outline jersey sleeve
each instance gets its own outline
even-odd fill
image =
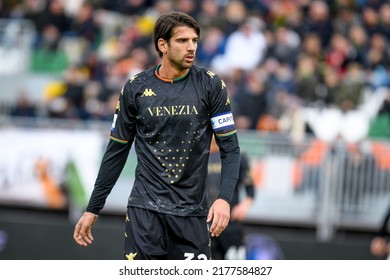
[[[126,162],[131,147],[130,143],[124,144],[111,140],[110,139],[102,160],[95,184],[94,188],[87,206],[86,211],[91,213],[98,214],[104,206],[107,198],[115,184],[121,173]]]
[[[114,141],[124,144],[130,143],[134,140],[135,130],[136,117],[137,113],[136,109],[134,105],[134,98],[133,89],[135,81],[134,82],[133,78],[128,80],[123,88],[122,88],[116,108],[111,128],[110,138]]]
[[[230,204],[231,203],[234,191],[239,175],[240,151],[236,130],[231,109],[230,100],[228,96],[226,85],[220,77],[209,71],[208,73],[210,77],[211,81],[211,123],[216,140],[217,145],[219,146],[221,161],[221,185],[218,197],[225,200]]]
[[[211,122],[214,132],[214,133],[217,138],[229,136],[235,134],[236,130],[235,126],[229,98],[227,90],[226,85],[222,79],[217,75],[209,71],[208,73],[211,78],[211,108]]]
[[[125,164],[134,139],[136,112],[132,103],[131,78],[125,85],[121,91],[115,112],[111,128],[110,139],[104,154],[95,183],[94,188],[87,206],[86,211],[93,213],[98,214],[104,206],[107,198],[115,184],[121,173]]]

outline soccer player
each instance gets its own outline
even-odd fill
[[[100,167],[92,194],[85,212],[75,226],[74,239],[80,246],[87,246],[94,240],[90,230],[122,170],[133,142],[137,156],[136,178],[129,197],[126,219],[124,250],[124,258],[145,260],[154,259],[211,259],[210,238],[221,234],[228,224],[230,216],[230,206],[239,171],[240,150],[232,113],[225,83],[214,73],[193,65],[200,33],[199,24],[187,14],[172,11],[160,16],[154,27],[154,45],[161,59],[161,64],[152,69],[141,72],[128,80],[121,91],[111,130],[110,139]],[[222,177],[220,191],[216,200],[210,205],[205,182],[206,178],[210,144],[213,134],[221,151],[222,165]]]
[[[250,163],[245,153],[241,153],[239,176],[231,203],[231,212],[230,221],[228,227],[223,231],[219,237],[213,237],[211,241],[212,255],[212,259],[246,259],[246,249],[243,241],[244,237],[244,227],[242,222],[252,205],[254,197],[254,187],[250,169]],[[220,190],[221,170],[221,163],[219,150],[214,138],[213,139],[210,149],[210,155],[208,167],[208,174],[206,184],[209,189],[210,197],[211,201],[214,201],[218,196]],[[240,195],[245,195],[241,199]]]

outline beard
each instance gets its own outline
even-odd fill
[[[176,69],[180,71],[186,70],[190,68],[193,64],[195,56],[195,52],[194,54],[190,54],[193,57],[193,60],[191,61],[186,61],[186,58],[189,54],[187,54],[182,58],[180,58],[176,56],[168,56],[168,59],[171,65]]]

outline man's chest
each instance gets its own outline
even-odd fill
[[[146,85],[137,91],[135,100],[137,115],[137,122],[141,125],[149,125],[158,126],[159,124],[169,122],[178,125],[185,125],[189,122],[204,122],[210,118],[210,111],[208,101],[206,97],[205,89],[198,87],[192,83],[181,83],[177,84]]]

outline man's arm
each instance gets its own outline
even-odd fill
[[[131,147],[131,143],[123,144],[110,139],[107,148],[103,157],[93,192],[92,193],[86,211],[79,220],[75,227],[73,239],[81,246],[87,246],[92,243],[93,239],[91,230],[93,225],[96,221],[100,211],[104,206],[106,200],[117,180],[125,164]]]
[[[86,211],[91,213],[98,214],[103,207],[105,203],[106,199],[110,193],[121,173],[128,157],[129,152],[131,147],[131,143],[123,144],[110,139],[105,153],[103,157],[102,161],[96,181],[95,186],[88,204]]]
[[[219,194],[217,198],[211,207],[207,219],[208,222],[213,221],[210,228],[211,236],[219,236],[227,226],[230,218],[230,205],[235,187],[239,176],[240,150],[236,133],[230,136],[221,138],[216,138],[217,145],[219,145],[221,161],[221,186]]]
[[[228,137],[220,138],[216,137],[216,142],[219,147],[220,151],[221,163],[221,186],[219,196],[217,197],[225,200],[230,203],[232,199],[234,190],[237,183],[239,177],[240,159],[240,150],[238,142],[237,134],[236,133]]]

